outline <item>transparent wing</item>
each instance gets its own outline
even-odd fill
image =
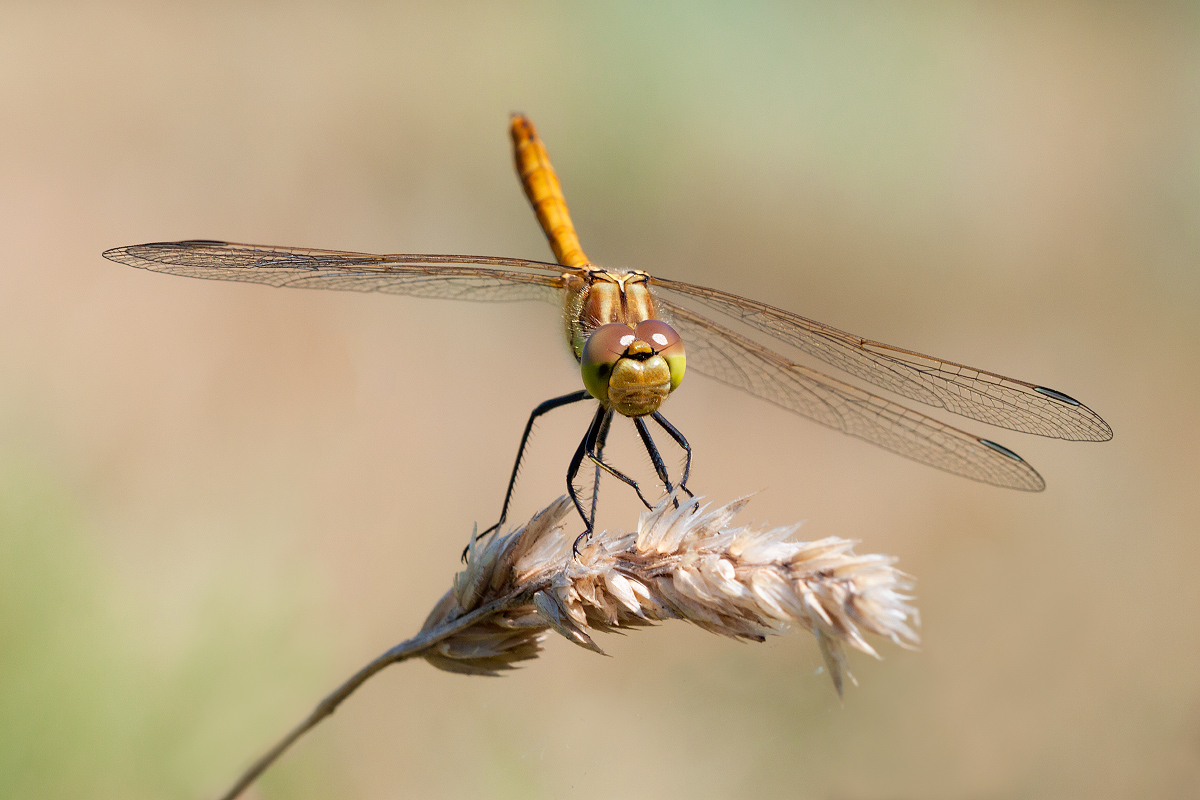
[[[688,372],[694,370],[826,425],[916,461],[984,483],[1028,491],[1041,491],[1045,484],[1040,475],[1018,455],[1000,445],[936,421],[917,412],[795,363],[696,313],[667,302],[662,302],[685,343]]]
[[[746,324],[865,381],[901,395],[967,417],[1009,429],[1061,439],[1083,441],[1105,441],[1112,438],[1111,427],[1092,410],[1061,392],[857,337],[818,322],[740,296],[685,283],[653,278],[651,283],[672,301],[674,292]]]
[[[375,255],[333,251],[249,245],[205,240],[186,241],[135,245],[104,251],[105,258],[134,267],[198,278],[252,282],[279,287],[319,288],[477,301],[559,300],[566,268],[540,262],[495,257],[444,255]]]

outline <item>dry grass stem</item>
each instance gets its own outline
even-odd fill
[[[845,645],[879,657],[863,637],[864,631],[886,637],[902,647],[916,647],[918,615],[911,601],[912,578],[894,568],[891,556],[853,554],[853,542],[832,537],[813,542],[792,541],[797,525],[780,528],[732,527],[733,518],[747,503],[746,497],[712,510],[698,499],[682,501],[676,510],[673,496],[642,515],[634,533],[599,533],[573,557],[574,532],[563,523],[574,515],[571,502],[562,496],[522,527],[506,535],[471,542],[466,567],[455,576],[452,587],[435,606],[418,635],[386,651],[347,680],[243,774],[221,799],[234,799],[297,740],[326,717],[370,677],[391,664],[421,656],[439,669],[468,674],[495,675],[537,655],[548,631],[553,630],[586,649],[602,652],[588,633],[647,625],[678,618],[731,638],[759,641],[797,625],[814,633],[837,692],[841,695],[848,672]]]

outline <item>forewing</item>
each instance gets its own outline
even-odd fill
[[[1067,440],[1106,441],[1112,437],[1111,427],[1093,411],[1072,398],[1055,390],[853,336],[821,323],[737,295],[680,282],[653,278],[653,285],[669,298],[675,292],[746,324],[865,381],[898,394],[967,417],[1014,430]]]
[[[102,254],[108,259],[134,267],[197,278],[251,282],[280,287],[317,288],[478,301],[559,300],[565,267],[525,260],[480,256],[435,255],[376,255],[345,252],[249,245],[205,240],[142,244],[111,249]]]
[[[962,476],[998,486],[1029,491],[1042,491],[1045,483],[1036,470],[1009,449],[944,424],[912,410],[795,363],[694,312],[662,301],[685,344],[688,373],[694,370],[769,401],[784,408],[908,458]]]

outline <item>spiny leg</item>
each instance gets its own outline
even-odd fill
[[[498,522],[483,532],[482,536],[500,527],[506,519],[525,451],[535,422],[539,417],[550,411],[568,404],[590,399],[591,395],[585,390],[581,390],[548,400],[538,405],[532,412],[523,432],[502,508],[501,514]]]
[[[606,409],[601,405],[597,410],[584,436],[571,459],[568,469],[566,478],[568,493],[585,525],[585,532],[576,541],[575,546],[583,538],[591,533],[591,529],[588,515],[585,511],[575,486],[574,481],[578,474],[584,457],[587,452],[589,441],[593,436],[594,432],[601,426],[606,415]]]
[[[685,465],[679,487],[691,497],[695,496],[687,487],[692,457],[692,450],[686,438],[659,412],[655,411],[650,415],[686,453]]]
[[[498,522],[479,535],[481,537],[499,528],[506,520],[509,507],[525,452],[535,421],[541,416],[559,407],[588,399],[592,396],[585,390],[581,390],[548,400],[538,405],[532,412],[523,431],[514,465],[506,492],[501,514]]]
[[[475,539],[480,539],[492,532],[498,530],[505,522],[526,448],[535,422],[539,417],[550,411],[563,406],[591,398],[590,394],[585,389],[547,400],[540,404],[532,411],[521,438],[517,454],[498,522],[477,535]],[[462,557],[465,562],[468,547],[463,552]]]
[[[596,445],[599,433],[599,425],[590,429],[584,441],[585,451],[586,456],[599,468],[633,488],[640,501],[649,509],[653,508],[652,504],[646,499],[637,481],[631,478],[602,460],[596,450]],[[577,556],[579,544],[591,535],[592,531],[590,528],[577,538],[573,546],[573,550]],[[610,420],[613,412],[610,408],[604,413]]]
[[[601,471],[598,466],[594,466],[594,479],[589,522],[589,529],[594,530],[598,501],[598,495],[600,484]],[[598,434],[596,445],[596,454],[602,458],[605,444],[611,426],[612,414],[606,415]]]
[[[648,509],[654,507],[643,494],[639,485],[636,481],[602,460],[596,452],[595,446],[597,442],[599,427],[589,432],[589,437],[585,439],[587,457],[600,468],[612,476],[617,478],[633,488],[639,499]],[[613,413],[611,409],[606,412],[610,418]]]
[[[657,475],[664,485],[668,495],[674,490],[669,478],[666,467],[660,454],[652,439],[643,419],[639,417],[634,417],[633,422],[652,462]],[[678,498],[673,502],[678,509]]]

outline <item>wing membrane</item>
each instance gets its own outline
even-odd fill
[[[566,268],[546,263],[498,257],[441,255],[377,255],[332,251],[262,246],[203,240],[143,244],[111,249],[102,254],[108,259],[134,267],[197,278],[251,282],[280,287],[319,288],[477,301],[558,300]]]
[[[674,292],[742,322],[869,383],[901,395],[967,417],[1014,430],[1067,440],[1104,441],[1112,438],[1111,428],[1093,411],[1072,398],[1054,390],[857,337],[804,317],[729,293],[685,283],[653,278],[654,287],[665,290],[669,300]]]
[[[939,422],[917,412],[792,362],[752,341],[696,313],[667,302],[660,302],[671,314],[671,321],[685,340],[688,367],[826,425],[916,461],[988,484],[1029,491],[1041,491],[1045,484],[1039,473],[1013,452],[1001,446]]]

